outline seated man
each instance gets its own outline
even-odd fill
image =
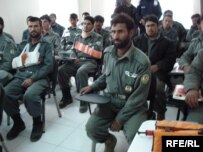
[[[172,14],[164,14],[163,21],[162,19],[162,24],[159,28],[159,30],[163,35],[164,36],[171,40],[171,41],[175,41],[173,42],[178,43],[179,40],[177,31],[173,28],[172,29],[173,19],[171,15]]]
[[[4,25],[3,17],[2,19],[0,16],[0,83],[3,85],[5,85],[8,81],[12,79],[13,76],[12,75],[10,72],[12,69],[12,60],[17,54],[17,49],[15,43],[5,35],[3,31]]]
[[[69,19],[70,25],[71,26],[67,28],[64,32],[61,39],[61,47],[63,51],[67,51],[70,50],[74,42],[75,37],[81,34],[82,32],[82,30],[77,27],[78,18],[77,14],[73,13],[71,14],[70,15]]]
[[[192,35],[197,32],[198,30],[199,32],[199,28],[201,17],[201,15],[197,13],[195,14],[194,14],[191,16],[192,24],[188,32],[187,33],[186,37],[186,41],[190,41],[189,42],[193,39],[194,36]]]
[[[43,38],[49,42],[51,45],[52,43],[52,52],[55,56],[56,53],[57,55],[60,50],[60,36],[51,29],[50,28],[51,24],[51,20],[49,16],[48,15],[44,15],[40,17],[42,24],[42,30],[43,28],[42,32]]]
[[[155,77],[156,81],[156,93],[154,94],[155,98],[154,103],[154,109],[157,113],[157,120],[161,120],[165,119],[166,103],[165,85],[170,83],[168,76],[168,74],[173,68],[174,62],[175,64],[176,54],[176,47],[175,43],[166,38],[160,33],[158,31],[158,19],[157,17],[153,15],[149,15],[144,18],[145,20],[145,26],[146,32],[139,36],[134,39],[134,45],[140,49],[146,54],[147,54],[151,62],[151,71]],[[149,101],[152,102],[154,101]]]
[[[105,89],[103,94],[111,99],[110,103],[98,105],[94,112],[89,119],[86,125],[87,134],[94,142],[105,143],[105,152],[113,152],[116,144],[116,139],[113,135],[109,133],[108,128],[109,128],[113,131],[119,131],[123,129],[129,144],[131,143],[142,122],[147,119],[147,104],[146,100],[150,84],[150,63],[148,57],[144,54],[138,49],[134,47],[131,40],[134,34],[135,25],[133,20],[126,14],[117,14],[112,18],[111,23],[112,37],[114,45],[106,48],[104,55],[104,65],[103,74],[90,86],[84,88],[80,90],[81,95],[85,94],[92,91]]]
[[[65,28],[61,25],[56,22],[56,17],[57,19],[56,14],[53,13],[49,15],[49,16],[51,20],[51,29],[55,32],[61,37],[63,33]]]
[[[203,50],[202,48],[201,50],[199,50],[197,55],[192,62],[189,70],[185,75],[184,86],[186,93],[186,102],[188,105],[190,109],[186,120],[189,121],[200,123],[203,123],[203,117],[202,112],[203,114],[203,104],[197,100],[200,98],[200,91],[198,90],[201,90],[201,94],[202,94],[203,86]]]
[[[13,80],[5,87],[5,98],[4,102],[5,102],[4,108],[7,114],[13,119],[14,123],[12,127],[6,136],[8,140],[15,139],[21,131],[25,130],[25,125],[20,115],[19,104],[18,100],[21,99],[25,106],[28,112],[33,118],[33,125],[32,132],[30,137],[31,141],[35,141],[39,140],[42,134],[43,129],[41,117],[41,113],[42,111],[40,101],[41,100],[40,95],[49,85],[47,77],[49,73],[53,70],[53,59],[51,49],[51,45],[45,40],[41,37],[42,29],[42,24],[40,19],[36,17],[31,17],[28,22],[28,26],[30,37],[20,56],[14,58],[12,62],[12,66],[18,69],[16,73]]]
[[[94,17],[95,22],[94,25],[94,31],[99,34],[103,37],[103,45],[104,49],[109,46],[111,45],[111,39],[110,32],[102,28],[104,22],[104,18],[102,16],[98,15]]]
[[[184,73],[187,73],[190,67],[190,65],[200,49],[203,48],[203,15],[201,18],[201,32],[198,37],[193,39],[190,44],[188,49],[182,54],[179,61],[178,60],[181,69],[184,70]]]
[[[69,104],[72,103],[72,99],[70,91],[69,80],[71,76],[76,76],[76,84],[78,91],[82,88],[88,85],[88,73],[96,72],[97,66],[97,60],[102,58],[103,43],[103,39],[102,36],[94,32],[93,33],[94,22],[94,18],[90,16],[86,16],[84,20],[83,25],[83,29],[82,34],[77,36],[73,45],[74,48],[70,58],[72,58],[70,62],[67,62],[60,67],[58,73],[58,79],[59,85],[62,91],[62,98],[59,105],[61,109],[62,108],[63,108]],[[82,113],[87,111],[87,107],[86,103],[81,102],[80,105],[80,112]]]

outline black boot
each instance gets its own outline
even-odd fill
[[[65,107],[73,102],[70,91],[70,88],[64,88],[66,89],[62,89],[62,98],[59,104],[60,109],[61,108],[64,108]]]
[[[33,142],[37,141],[41,138],[43,131],[43,124],[41,118],[41,116],[37,116],[39,117],[33,117],[33,128],[31,133],[30,140]]]
[[[12,118],[14,123],[13,126],[7,134],[7,136],[6,136],[8,140],[11,140],[15,138],[19,135],[19,133],[25,129],[25,125],[23,121],[20,116],[20,114],[17,114],[10,117]]]
[[[85,113],[88,109],[88,104],[86,102],[82,101],[80,101],[80,105],[79,110],[80,113]]]

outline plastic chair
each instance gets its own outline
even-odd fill
[[[53,72],[52,72],[48,75],[50,86],[42,92],[41,96],[40,94],[42,101],[42,117],[43,127],[43,131],[45,131],[45,106],[46,96],[52,94],[53,94],[54,102],[55,103],[59,118],[60,117],[62,117],[61,111],[60,110],[59,105],[56,98],[56,94],[55,90],[57,82],[58,67],[58,63],[57,63],[54,58],[54,63]]]
[[[49,87],[47,88],[42,92],[40,96],[42,101],[42,116],[43,130],[45,133],[45,107],[46,97],[47,95],[50,96],[50,94],[53,94],[54,99],[54,103],[55,103],[58,114],[59,117],[63,117],[62,116],[58,103],[56,98],[56,94],[55,90],[57,82],[57,81],[58,65],[54,58],[54,64],[53,71],[48,75],[49,81]],[[8,116],[7,119],[7,124],[10,125],[10,116]],[[20,101],[19,104],[21,104]]]

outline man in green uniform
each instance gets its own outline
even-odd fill
[[[15,43],[5,35],[3,31],[4,25],[3,17],[2,19],[0,16],[0,82],[3,86],[4,85],[11,79],[12,79],[12,74],[10,73],[12,68],[11,62],[12,64],[12,60],[17,54],[17,49]]]
[[[18,69],[16,73],[13,80],[5,87],[5,104],[4,108],[7,114],[13,119],[14,123],[11,129],[7,134],[7,139],[11,140],[17,137],[19,133],[25,129],[25,125],[22,119],[21,120],[19,105],[18,101],[20,98],[25,105],[28,112],[33,118],[33,126],[30,138],[32,142],[39,140],[42,134],[43,128],[41,117],[41,113],[42,111],[40,101],[41,100],[40,95],[49,85],[47,78],[48,74],[53,70],[53,59],[51,49],[51,45],[45,40],[41,37],[42,29],[42,24],[40,19],[36,17],[31,17],[28,22],[28,26],[30,37],[27,42],[27,43],[19,57],[14,58],[12,62],[12,66]]]
[[[61,47],[63,51],[67,51],[71,49],[73,44],[76,37],[77,36],[81,34],[82,32],[82,30],[77,27],[78,18],[77,14],[73,13],[71,13],[69,18],[70,24],[71,26],[66,29],[63,34],[61,40]]]
[[[73,50],[72,50],[70,62],[67,62],[60,67],[58,73],[58,79],[59,85],[62,91],[62,98],[59,105],[61,109],[62,108],[66,107],[68,104],[72,103],[72,98],[70,92],[69,80],[71,76],[75,76],[76,80],[76,86],[78,91],[82,88],[88,85],[88,74],[91,73],[95,73],[97,69],[98,62],[102,57],[103,44],[103,40],[102,36],[98,34],[93,31],[94,23],[94,18],[90,16],[86,16],[83,23],[83,29],[82,34],[77,36],[73,45]],[[82,114],[83,113],[87,111],[87,104],[81,101],[79,110]]]
[[[111,45],[111,39],[110,32],[102,28],[104,22],[104,18],[102,16],[98,15],[94,17],[95,22],[94,25],[94,31],[99,34],[103,37],[103,45],[104,49],[109,46]]]
[[[51,26],[52,30],[58,34],[59,34],[60,38],[61,37],[63,33],[65,28],[61,25],[57,23],[56,22],[56,14],[53,13],[49,15],[49,16],[51,20]]]
[[[165,14],[162,21],[162,25],[160,26],[159,30],[163,35],[164,36],[166,37],[172,41],[175,41],[173,42],[178,43],[179,40],[177,31],[172,27],[173,21],[173,19],[171,15],[169,14]]]
[[[86,125],[87,134],[94,142],[105,143],[105,152],[113,152],[116,144],[116,138],[108,132],[109,127],[112,131],[119,131],[123,129],[126,137],[129,144],[131,143],[142,122],[147,119],[147,106],[146,97],[147,97],[150,84],[150,62],[147,56],[133,45],[131,39],[134,34],[134,21],[126,14],[117,14],[112,18],[111,23],[112,38],[114,45],[106,48],[104,54],[104,65],[103,74],[90,86],[84,88],[80,90],[81,95],[85,94],[92,91],[104,89],[104,95],[111,99],[110,103],[98,105],[94,112],[89,119]]]
[[[48,41],[48,42],[52,44],[52,53],[55,55],[59,54],[57,53],[60,52],[60,35],[59,37],[58,33],[54,32],[51,28],[50,30],[51,21],[50,17],[48,15],[44,15],[40,17],[40,18],[42,22],[42,27],[43,29],[42,34],[44,39]]]
[[[185,100],[189,107],[190,108],[189,113],[186,120],[189,121],[200,123],[203,123],[203,114],[202,116],[203,110],[203,103],[198,101],[202,100],[203,82],[203,60],[203,49],[202,49],[200,50],[199,50],[197,55],[192,62],[189,70],[185,75],[184,86],[186,93],[186,100]],[[201,89],[201,94],[200,92]]]
[[[190,65],[200,49],[203,48],[203,17],[201,17],[201,31],[198,37],[193,39],[190,43],[190,44],[188,48],[182,55],[180,58],[179,63],[181,69],[184,70],[185,73],[187,73],[190,67]]]

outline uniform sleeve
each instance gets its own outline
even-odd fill
[[[93,46],[95,50],[102,51],[103,51],[103,37],[102,36],[98,36],[96,40],[95,41],[94,46]]]
[[[17,48],[13,42],[6,42],[4,47],[3,54],[3,62],[4,63],[0,64],[0,69],[3,70],[7,71],[11,70],[12,67],[11,62],[12,64],[12,60],[17,54]]]
[[[201,49],[198,53],[198,54],[194,59],[192,62],[191,67],[188,72],[188,73],[185,74],[184,85],[186,92],[192,89],[199,90],[200,86],[201,82],[202,84],[202,80],[201,77],[202,79],[203,69],[203,49]]]
[[[53,43],[54,47],[54,54],[58,54],[59,53],[61,48],[60,45],[60,36],[57,34],[54,39],[54,45]]]
[[[44,48],[44,53],[45,51],[43,58],[43,62],[41,66],[39,68],[31,77],[31,78],[33,81],[37,81],[38,80],[46,77],[53,69],[53,60],[51,45],[49,45],[47,44]]]
[[[135,83],[135,88],[133,92],[128,98],[125,105],[121,110],[116,117],[116,119],[119,123],[123,124],[131,118],[132,116],[133,115],[139,111],[143,109],[141,108],[147,108],[144,106],[146,103],[146,98],[147,98],[150,85],[151,73],[150,67],[150,63],[149,62],[144,66],[143,66],[139,73]]]
[[[106,61],[108,61],[108,56],[107,58],[108,54],[105,54],[104,57],[103,67],[102,74],[91,86],[93,89],[93,90],[97,91],[98,90],[102,90],[106,88],[106,73],[105,73],[107,66]]]
[[[192,41],[188,49],[184,52],[179,61],[180,68],[182,69],[185,67],[183,66],[187,66],[190,65],[195,56],[194,57],[195,48],[197,45],[197,41],[195,40],[196,41]]]

